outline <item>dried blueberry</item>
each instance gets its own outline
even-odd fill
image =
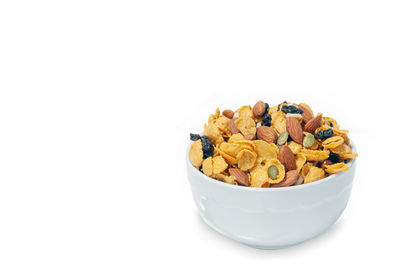
[[[265,113],[263,114],[268,114],[269,108],[269,104],[265,102]]]
[[[196,141],[201,138],[199,134],[196,134],[190,133],[190,140],[192,141]]]
[[[265,113],[264,117],[261,123],[262,126],[271,126],[271,116],[272,115]]]
[[[319,131],[314,135],[315,139],[325,139],[331,137],[332,137],[333,133],[333,130],[330,128],[326,130],[321,130]]]
[[[286,101],[282,102],[282,103],[278,105],[277,111],[280,111],[280,106],[283,104],[287,104],[287,101]]]
[[[328,160],[329,160],[333,163],[338,163],[340,160],[340,158],[338,154],[331,152],[330,152]]]
[[[201,136],[202,149],[203,153],[203,159],[205,159],[213,155],[214,148],[212,142],[205,136]]]
[[[292,105],[288,106],[286,105],[282,107],[282,111],[286,114],[288,113],[297,114],[302,114],[303,112],[302,110]]]

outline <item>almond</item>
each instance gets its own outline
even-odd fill
[[[324,171],[326,169],[324,168],[328,165],[331,165],[333,163],[329,160],[324,160],[321,165],[321,167]]]
[[[322,114],[320,112],[316,117],[312,118],[309,122],[308,121],[304,127],[304,130],[307,132],[314,134],[316,129],[320,127],[321,125]]]
[[[286,173],[285,177],[281,182],[274,184],[271,185],[271,187],[283,187],[290,186],[296,183],[300,175],[299,174],[297,171],[298,170],[291,170]]]
[[[304,103],[300,103],[299,106],[301,106],[308,110],[313,117],[314,117],[313,111],[312,110],[309,105],[308,105]]]
[[[287,131],[292,139],[297,143],[300,144],[302,144],[303,136],[303,131],[301,125],[297,119],[293,117],[287,117],[286,122],[286,127]]]
[[[248,175],[241,170],[237,168],[231,168],[228,170],[230,175],[233,176],[237,183],[244,186],[249,186],[249,179]]]
[[[223,111],[222,114],[226,117],[230,119],[232,119],[234,115],[234,112],[231,110],[227,109]]]
[[[286,146],[281,146],[279,152],[278,156],[278,160],[284,165],[285,169],[286,172],[297,169],[295,156],[289,147],[285,145]]]
[[[249,140],[255,140],[256,136],[256,134],[248,134],[244,136],[244,139]]]
[[[253,109],[253,113],[255,117],[262,117],[264,115],[266,108],[265,103],[261,101],[259,101],[254,105]]]
[[[310,121],[313,117],[313,114],[305,107],[301,105],[299,105],[298,108],[303,111],[302,118],[303,116],[303,121],[306,123]]]
[[[261,140],[263,140],[269,143],[275,143],[277,139],[277,135],[275,131],[271,127],[265,126],[261,126],[256,129],[257,138]]]
[[[230,134],[235,134],[240,133],[239,129],[236,126],[234,122],[235,122],[235,120],[239,119],[237,118],[233,118],[231,119],[230,120],[228,126],[228,130],[232,133]]]

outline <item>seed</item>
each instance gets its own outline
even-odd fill
[[[278,141],[277,139],[277,144],[282,145],[286,143],[288,138],[288,133],[289,132],[286,131],[282,132],[279,136]]]
[[[307,148],[308,147],[310,147],[314,145],[315,141],[315,139],[313,135],[306,135],[303,141],[303,146]]]
[[[278,169],[275,165],[271,165],[268,169],[268,173],[269,177],[273,178],[271,179],[276,179],[276,178],[278,174]]]

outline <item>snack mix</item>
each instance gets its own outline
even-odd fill
[[[230,110],[224,110],[221,115],[218,108],[215,114],[210,115],[202,136],[195,134],[190,134],[190,138],[193,142],[189,150],[189,158],[192,165],[209,177],[234,185],[269,188],[270,187],[283,187],[310,183],[324,178],[330,175],[349,170],[347,162],[358,156],[357,152],[353,153],[349,144],[348,130],[340,129],[338,123],[332,118],[323,116],[320,112],[315,117],[310,107],[305,103],[296,104],[284,102],[276,106],[272,107],[262,101],[258,101],[254,106],[243,106],[234,112]]]

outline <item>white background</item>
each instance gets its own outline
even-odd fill
[[[199,265],[331,265],[377,263],[385,265],[400,263],[398,257],[400,180],[399,171],[399,98],[396,93],[400,88],[400,9],[398,1],[146,1],[15,1],[0,2],[0,265],[144,265],[148,264]],[[235,108],[242,104],[253,104],[260,99],[275,105],[284,100],[309,103],[314,110],[336,118],[343,128],[347,128],[359,151],[358,168],[349,205],[337,223],[326,233],[301,245],[278,251],[256,250],[231,241],[208,228],[199,218],[186,177],[184,159],[189,132],[198,131],[216,107]]]

